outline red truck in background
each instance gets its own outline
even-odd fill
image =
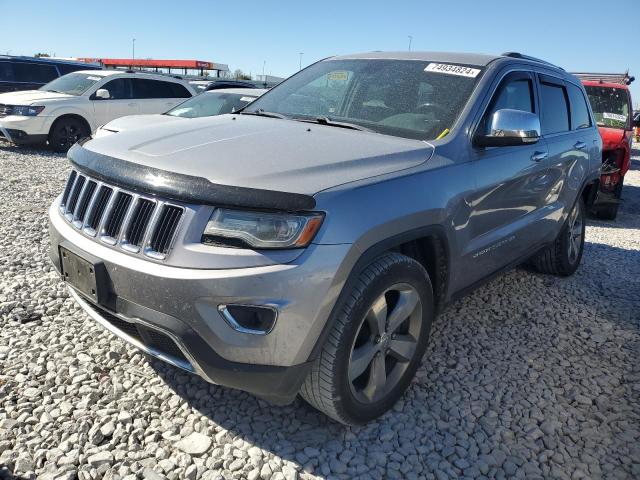
[[[603,143],[603,150],[602,167],[599,188],[593,202],[593,213],[597,216],[604,219],[616,219],[622,192],[624,177],[630,166],[631,148],[633,137],[633,114],[631,97],[628,85],[635,79],[627,74],[574,73],[582,82],[587,93]]]

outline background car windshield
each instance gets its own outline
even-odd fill
[[[478,66],[475,77],[425,71],[430,61],[357,59],[359,60],[330,60],[317,63],[284,82],[250,105],[245,111],[254,112],[260,109],[265,111],[279,113],[295,119],[315,119],[319,117],[326,117],[331,120],[356,124],[379,133],[421,140],[433,139],[446,132],[453,124],[469,97],[481,70]]]
[[[40,90],[57,92],[77,96],[81,95],[87,91],[94,84],[102,79],[102,77],[84,73],[70,73],[54,80],[41,87]]]
[[[626,89],[590,86],[586,86],[585,88],[591,104],[598,127],[599,126],[622,129],[627,128],[629,115],[629,97]]]
[[[227,113],[231,113],[243,107],[254,99],[250,96],[241,94],[205,92],[188,100],[165,113],[168,115],[189,118],[193,118],[219,115]]]

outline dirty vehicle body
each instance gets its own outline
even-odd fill
[[[627,74],[601,74],[577,73],[576,76],[581,79],[587,93],[603,142],[602,170],[597,195],[594,199],[592,207],[595,214],[604,219],[615,219],[622,194],[624,176],[630,167],[631,147],[633,136],[632,100],[628,86],[634,79]]]
[[[73,168],[65,189],[50,207],[51,258],[76,299],[93,319],[142,350],[215,383],[244,390],[278,403],[288,403],[299,393],[312,405],[343,423],[364,423],[388,410],[408,387],[425,350],[433,317],[444,305],[502,271],[529,260],[543,272],[570,276],[580,263],[584,241],[584,203],[597,183],[601,162],[601,141],[581,83],[558,67],[516,53],[497,56],[419,52],[377,53],[333,57],[311,65],[254,101],[238,114],[204,118],[124,132],[75,144],[68,155]]]

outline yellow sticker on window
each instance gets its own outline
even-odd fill
[[[348,79],[349,74],[348,72],[340,71],[333,71],[335,72],[331,72],[327,75],[329,80],[340,81],[347,81]]]

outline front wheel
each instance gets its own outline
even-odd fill
[[[79,140],[89,135],[88,129],[84,122],[76,118],[70,117],[58,119],[52,127],[49,134],[48,141],[51,148],[55,151],[61,153],[65,153]]]
[[[537,270],[543,273],[547,273],[560,276],[567,276],[571,275],[575,272],[579,265],[583,254],[586,222],[585,221],[585,210],[583,201],[580,197],[575,203],[570,213],[566,222],[554,243],[541,252],[533,259],[533,263]]]
[[[339,308],[329,337],[305,382],[300,393],[307,402],[334,419],[345,424],[363,424],[379,416],[392,407],[408,387],[420,363],[427,345],[431,323],[434,315],[432,287],[427,272],[417,261],[397,253],[387,253],[371,263],[360,275],[349,296]]]

